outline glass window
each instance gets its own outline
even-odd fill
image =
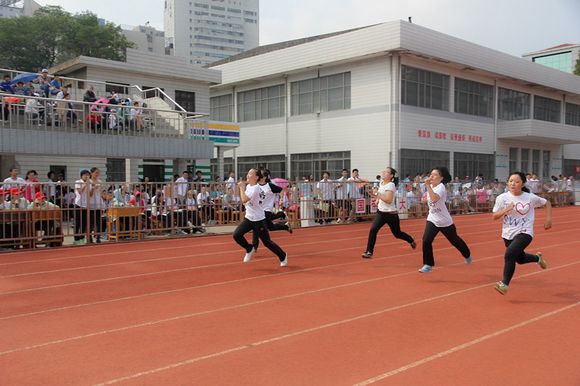
[[[422,107],[440,110],[449,110],[449,76],[433,72],[418,69],[406,66],[402,66],[402,74],[401,103],[407,105]]]
[[[337,110],[350,109],[351,105],[351,96],[350,73],[346,72],[329,76],[295,82],[292,82],[291,89],[292,94],[291,105],[291,109],[292,115],[298,115]]]
[[[566,103],[566,118],[565,123],[568,125],[580,126],[580,105],[578,105],[570,103]]]
[[[551,163],[550,156],[551,158],[551,153],[548,149],[543,151],[543,155],[542,162],[543,162],[542,175],[543,179],[546,179],[550,177],[551,167]]]
[[[210,119],[218,121],[231,122],[233,121],[233,94],[227,94],[222,96],[210,97]]]
[[[260,120],[283,117],[285,114],[285,109],[286,97],[284,84],[275,86],[242,92],[238,92],[238,121],[241,122],[256,120]]]
[[[479,116],[492,117],[493,115],[493,103],[494,97],[493,86],[458,78],[455,78],[455,112]]]
[[[529,153],[530,155],[530,149],[521,148],[521,171],[525,173],[529,172],[530,165],[529,164],[530,158]]]
[[[400,154],[401,160],[400,175],[410,175],[414,176],[419,173],[427,173],[431,171],[433,167],[440,166],[449,167],[450,161],[450,156],[449,152],[424,150],[406,149],[402,149]]]
[[[237,160],[238,165],[237,172],[237,176],[245,176],[250,168],[264,167],[270,170],[272,178],[286,178],[286,159],[284,155],[266,155],[264,156],[238,157]]]
[[[229,172],[231,171],[235,171],[234,168],[234,163],[233,158],[229,157],[228,158],[224,158],[224,176],[220,176],[223,182],[224,181],[229,177]],[[217,159],[215,158],[214,158],[210,160],[210,166],[211,176],[212,180],[216,180],[215,179],[218,175]]]
[[[568,52],[557,53],[533,58],[534,62],[556,69],[567,72],[571,73],[573,72],[574,62],[572,52],[568,50]]]
[[[509,150],[509,172],[511,173],[517,171],[519,171],[519,166],[518,157],[519,149],[517,148],[510,147]]]
[[[532,150],[532,164],[531,173],[536,175],[539,173],[540,167],[540,150],[539,150],[536,149]]]
[[[548,98],[542,97],[536,95],[534,98],[534,119],[539,120],[560,123],[560,106],[561,105],[560,101]]]
[[[345,168],[350,170],[351,161],[350,151],[341,151],[337,152],[313,153],[291,154],[292,179],[296,180],[301,179],[305,176],[313,176],[314,180],[321,180],[323,171],[329,171],[331,179],[339,178],[342,170]]]
[[[498,118],[502,120],[523,120],[531,118],[530,113],[530,94],[524,93],[509,89],[499,88],[498,107],[499,111]]]
[[[480,174],[483,175],[484,180],[491,180],[495,174],[494,155],[490,154],[482,154],[466,153],[454,152],[454,175],[462,178],[469,176],[472,178]]]

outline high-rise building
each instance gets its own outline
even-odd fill
[[[9,18],[23,16],[33,16],[31,15],[42,6],[33,0],[0,0],[0,18]]]
[[[135,44],[134,48],[140,51],[163,55],[171,55],[171,50],[166,45],[164,32],[156,29],[147,24],[128,28],[123,27],[122,32],[129,41]]]
[[[580,44],[562,44],[557,46],[538,51],[525,54],[522,57],[543,65],[556,69],[570,73],[573,73],[577,62],[580,58]]]
[[[259,0],[165,0],[165,33],[167,46],[173,49],[176,56],[184,57],[189,64],[206,65],[256,47],[259,45]]]

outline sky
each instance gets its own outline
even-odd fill
[[[580,43],[580,0],[574,0],[290,0],[260,0],[260,41],[261,45],[400,19],[406,20],[411,15],[414,23],[484,46],[517,56],[564,43]],[[58,5],[72,13],[88,10],[107,20],[120,25],[141,25],[147,22],[158,29],[163,30],[163,20],[164,0],[35,0],[42,5]]]

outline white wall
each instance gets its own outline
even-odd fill
[[[89,169],[93,167],[98,167],[101,171],[103,181],[106,177],[106,158],[83,158],[61,157],[28,156],[16,155],[16,163],[20,170],[21,175],[25,178],[25,173],[29,170],[36,170],[41,181],[46,181],[47,174],[51,165],[61,165],[66,166],[66,174],[67,182],[74,182],[80,178],[80,171],[84,169]]]

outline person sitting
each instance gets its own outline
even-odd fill
[[[25,115],[29,117],[29,119],[33,121],[38,121],[40,124],[44,119],[44,114],[45,110],[42,107],[37,98],[38,94],[33,95],[31,91],[29,95],[32,96],[26,100],[25,109]]]
[[[35,83],[39,84],[39,89],[40,87],[42,97],[48,98],[50,95],[50,81],[51,81],[48,70],[47,69],[43,69],[41,73],[35,81]]]
[[[200,232],[201,233],[205,232],[205,229],[201,225],[201,221],[195,196],[195,191],[189,190],[186,197],[186,211],[187,223],[190,229],[188,230],[192,233]]]
[[[60,233],[60,231],[56,220],[42,220],[40,221],[36,221],[34,226],[38,236],[39,232],[41,237],[48,235],[53,237]],[[41,192],[37,192],[35,196],[33,201],[28,204],[28,209],[33,210],[49,210],[58,209],[59,207],[47,200],[45,195]]]
[[[25,96],[23,95],[28,95],[28,94],[24,92],[28,90],[26,90],[24,82],[20,81],[19,81],[15,84],[17,85],[13,87],[13,91],[15,95],[20,95]]]
[[[10,75],[5,75],[2,82],[0,84],[0,89],[1,91],[6,93],[13,94],[15,93],[11,83],[12,82],[11,79]]]
[[[10,188],[10,200],[9,205],[4,209],[15,210],[24,210],[28,208],[28,203],[25,197],[22,197],[20,188]]]
[[[61,91],[62,85],[62,81],[60,77],[60,75],[54,75],[53,79],[49,82],[50,90],[50,95],[54,95],[54,96],[58,95]]]

